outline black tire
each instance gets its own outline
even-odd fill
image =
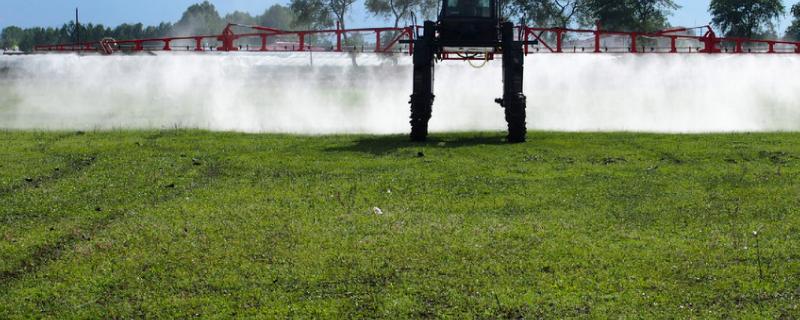
[[[505,115],[508,126],[508,134],[507,139],[509,143],[522,143],[526,141],[527,130],[526,125],[526,98],[523,94],[519,94],[519,96],[514,99],[504,99]]]
[[[411,136],[410,134],[411,141],[418,142],[426,142],[428,135],[428,124],[432,114],[432,106],[424,103],[417,104],[412,102],[411,109]]]

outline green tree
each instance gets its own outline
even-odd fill
[[[144,29],[144,38],[153,38],[166,36],[173,33],[173,29],[174,27],[172,23],[163,22],[156,26],[149,26]]]
[[[711,0],[709,11],[713,18],[712,23],[721,30],[726,37],[733,37],[756,38],[775,34],[775,28],[777,20],[785,13],[785,7],[780,0]]]
[[[299,28],[306,28],[315,29],[328,28],[334,25],[330,10],[327,5],[325,0],[292,0],[290,4],[291,11],[295,13],[295,18],[293,26]]]
[[[51,44],[72,42],[75,39],[65,36],[64,27],[60,29],[54,28],[47,28],[35,27],[33,28],[24,29],[24,34],[19,43],[19,49],[23,51],[32,51],[35,46],[41,44]]]
[[[367,11],[377,16],[393,19],[395,29],[399,26],[401,22],[411,20],[412,13],[418,14],[422,17],[429,17],[435,14],[439,0],[365,0],[365,6]]]
[[[345,23],[346,16],[355,0],[292,0],[290,6],[292,10],[296,15],[295,25],[298,26],[317,29],[322,28],[328,28],[332,27],[338,22],[341,28],[346,28]]]
[[[224,21],[228,23],[234,23],[248,25],[253,25],[257,24],[257,19],[248,13],[240,11],[235,11],[228,14],[224,17]]]
[[[661,30],[669,26],[668,19],[672,12],[680,7],[672,0],[586,0],[581,8],[580,17],[581,24],[587,26],[594,25],[595,21],[599,21],[605,30],[653,32]]]
[[[11,49],[19,47],[25,35],[25,31],[18,27],[14,26],[10,26],[3,29],[0,38],[0,48],[7,49]]]
[[[142,23],[130,24],[125,23],[116,27],[112,30],[113,38],[120,39],[135,39],[144,38],[144,27]]]
[[[787,28],[785,36],[788,39],[796,41],[800,40],[800,3],[793,5],[791,9],[791,13],[793,18],[791,25]]]
[[[282,30],[286,30],[290,29],[295,19],[295,13],[288,7],[276,4],[268,8],[263,14],[258,17],[258,24],[262,26],[274,28]]]
[[[544,27],[559,27],[566,28],[574,24],[585,6],[587,1],[583,0],[513,0],[508,3],[508,7],[504,10],[509,17],[531,26]]]
[[[95,25],[91,23],[85,25],[81,25],[81,42],[90,41],[98,41],[106,37],[114,37],[111,29],[104,26],[105,25],[99,24]]]
[[[181,19],[174,25],[173,34],[183,36],[185,35],[209,34],[219,34],[225,26],[225,23],[219,14],[214,5],[207,1],[190,6],[183,14]]]

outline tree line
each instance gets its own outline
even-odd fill
[[[151,26],[140,24],[123,24],[112,28],[101,24],[79,24],[81,41],[98,41],[106,37],[118,39],[148,38],[199,34],[210,35],[217,34],[229,23],[266,26],[286,30],[331,28],[338,25],[346,29],[346,18],[356,4],[356,0],[291,0],[287,5],[274,5],[268,8],[260,15],[237,11],[221,16],[213,4],[207,1],[188,7],[179,21]],[[670,27],[668,19],[680,7],[672,0],[499,0],[504,17],[518,23],[542,27],[590,27],[599,22],[605,30],[652,32]],[[778,38],[776,27],[779,20],[786,15],[786,9],[780,0],[712,0],[709,9],[714,27],[727,37],[766,38]],[[440,0],[364,0],[363,5],[372,16],[390,20],[397,26],[409,24],[414,20],[434,19],[439,10]],[[0,48],[17,48],[28,52],[37,44],[70,43],[77,39],[75,22],[71,21],[58,28],[22,28],[11,26],[3,29],[0,38]],[[785,39],[800,40],[800,3],[792,6],[790,11],[792,22],[784,35]]]
[[[174,23],[164,22],[156,26],[145,26],[141,23],[131,24],[122,24],[113,28],[102,24],[80,23],[77,29],[74,21],[67,22],[60,27],[46,27],[21,28],[14,26],[10,26],[3,29],[0,38],[0,48],[17,48],[23,51],[31,51],[36,44],[72,43],[78,40],[78,34],[81,42],[91,42],[98,41],[104,38],[125,39],[139,39],[191,35],[218,35],[228,22],[241,24],[266,26],[281,29],[292,29],[295,25],[295,14],[288,6],[274,5],[268,8],[260,15],[254,16],[246,12],[237,11],[221,16],[213,4],[207,1],[200,3],[189,6],[182,16],[180,20]]]

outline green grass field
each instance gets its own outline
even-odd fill
[[[252,135],[181,130],[132,132],[0,132],[0,318],[189,318],[193,317],[338,318],[800,318],[800,134],[677,135],[532,133],[528,144],[504,145],[501,133],[445,134],[426,144],[408,144],[405,137]]]

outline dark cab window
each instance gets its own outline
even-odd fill
[[[447,0],[445,10],[445,16],[450,17],[472,17],[491,18],[493,17],[492,12],[491,0]]]

